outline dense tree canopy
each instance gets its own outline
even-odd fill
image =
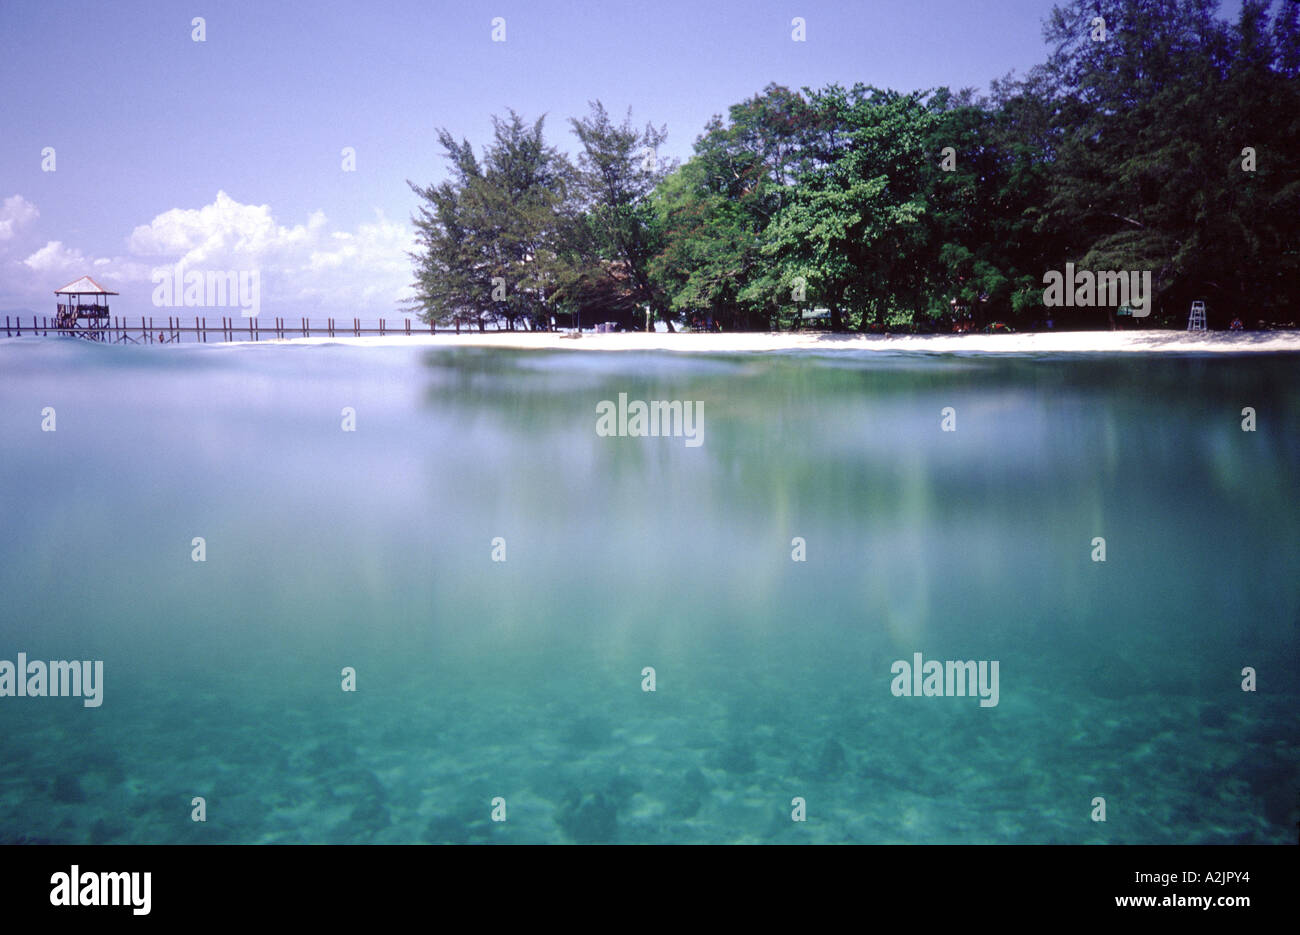
[[[1155,295],[1149,324],[1183,324],[1191,299],[1207,300],[1212,324],[1294,321],[1300,285],[1296,219],[1300,212],[1300,5],[1290,0],[1245,0],[1234,22],[1219,17],[1216,0],[1068,0],[1044,24],[1050,55],[1027,75],[995,80],[987,97],[940,88],[908,93],[865,86],[792,90],[775,84],[710,121],[685,164],[668,166],[657,155],[666,130],[613,122],[599,101],[571,126],[579,146],[576,165],[543,141],[542,120],[530,125],[514,114],[495,122],[495,136],[482,159],[442,131],[451,178],[437,186],[419,187],[417,301],[426,319],[441,323],[530,325],[574,317],[644,326],[646,306],[669,323],[709,320],[726,329],[784,329],[802,326],[809,316],[836,329],[946,328],[1002,321],[1023,329],[1053,318],[1059,327],[1114,327],[1116,308],[1044,308],[1044,275],[1071,263],[1084,270],[1150,271]]]

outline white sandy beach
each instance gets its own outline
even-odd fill
[[[311,337],[256,342],[306,344],[338,343],[361,346],[496,347],[500,348],[611,351],[642,351],[646,350],[708,353],[873,351],[918,353],[1041,354],[1105,352],[1194,353],[1300,352],[1300,330],[1257,332],[1189,332],[1152,330],[1007,334],[899,335],[857,335],[771,332],[701,333],[633,332],[574,336],[553,332],[499,332],[421,335]],[[231,346],[253,342],[228,342]]]

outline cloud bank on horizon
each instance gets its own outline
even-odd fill
[[[127,315],[152,314],[153,273],[160,268],[190,270],[257,270],[261,280],[263,314],[269,317],[398,317],[410,295],[411,268],[408,253],[414,246],[410,225],[386,218],[381,211],[352,230],[339,229],[318,209],[299,224],[282,224],[267,205],[245,204],[219,190],[212,202],[199,208],[172,208],[135,227],[124,238],[123,254],[98,257],[62,240],[43,240],[37,230],[40,208],[17,193],[0,202],[0,307],[31,309],[45,315],[54,290],[85,274],[123,296],[115,306]]]

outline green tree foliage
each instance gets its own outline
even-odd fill
[[[1049,174],[1052,143],[1049,106],[1040,98],[1033,83],[1008,80],[993,83],[993,99],[977,98],[969,91],[954,93],[941,87],[926,101],[936,117],[930,124],[925,150],[931,162],[927,164],[921,196],[927,210],[921,221],[923,245],[918,252],[926,272],[921,290],[905,303],[915,321],[924,322],[927,317],[968,316],[975,325],[994,318],[1020,320],[1037,312],[1042,296],[1041,272],[1054,264],[1061,249],[1041,224]]]
[[[564,156],[544,142],[543,117],[530,125],[511,110],[508,119],[493,118],[494,136],[480,164],[467,140],[459,143],[444,129],[438,135],[452,169],[452,178],[436,186],[409,185],[424,200],[415,219],[419,249],[416,255],[416,305],[425,320],[444,325],[474,323],[481,330],[488,321],[536,328],[549,326],[552,300],[564,277],[564,237],[567,227],[564,209],[575,170]]]
[[[571,126],[581,146],[576,177],[577,215],[575,227],[570,228],[570,257],[581,262],[576,272],[571,265],[567,294],[581,306],[598,308],[608,320],[634,321],[647,304],[657,311],[662,307],[662,295],[650,276],[650,262],[660,249],[660,233],[650,197],[672,168],[658,153],[667,131],[648,124],[640,131],[632,125],[630,111],[621,124],[615,124],[600,101],[594,101],[588,117],[571,120]]]
[[[669,306],[677,315],[711,314],[728,330],[779,327],[783,306],[791,307],[794,300],[782,299],[782,271],[763,251],[765,233],[788,203],[800,178],[817,161],[817,153],[828,144],[815,112],[801,94],[770,84],[763,93],[731,108],[727,123],[715,116],[695,145],[695,156],[663,183],[655,198],[664,239],[662,250],[652,264],[653,273],[668,297]]]
[[[847,310],[857,311],[860,328],[880,322],[894,300],[917,301],[926,289],[927,241],[922,221],[929,208],[924,192],[930,158],[925,145],[938,118],[919,95],[904,95],[859,85],[847,91],[837,86],[810,94],[810,107],[823,118],[820,124],[837,130],[819,149],[815,163],[801,175],[787,206],[768,228],[764,254],[780,261],[782,287],[803,280],[809,298],[828,305],[838,325]]]
[[[952,327],[951,316],[977,327],[997,319],[1032,328],[1050,316],[1066,327],[1115,327],[1114,310],[1043,308],[1043,276],[1070,263],[1092,270],[1152,271],[1156,323],[1183,324],[1191,299],[1207,299],[1212,325],[1231,319],[1293,321],[1300,294],[1300,138],[1300,5],[1292,0],[1244,0],[1234,21],[1220,17],[1216,0],[1065,0],[1044,24],[1050,56],[1026,75],[993,81],[988,97],[941,88],[907,94],[860,85],[795,91],[774,84],[710,120],[683,166],[665,166],[656,154],[665,130],[613,122],[599,101],[571,125],[580,147],[576,167],[542,141],[542,121],[502,120],[481,163],[467,144],[441,134],[452,178],[421,189],[416,265],[418,306],[439,323],[539,322],[558,309],[639,326],[647,303],[668,322],[710,318],[728,330],[793,328],[816,306],[830,308],[832,328]],[[504,299],[489,301],[493,276],[510,284]]]
[[[452,180],[423,187],[407,183],[423,200],[414,219],[419,250],[411,255],[415,265],[415,308],[426,322],[459,330],[462,325],[475,324],[481,331],[484,325],[484,287],[490,289],[490,282],[477,254],[473,226],[477,222],[471,215],[465,191],[481,182],[481,171],[469,143],[459,144],[444,130],[438,134],[452,168]]]
[[[1059,146],[1053,162],[1047,207],[1048,225],[1071,234],[1062,258],[1092,269],[1152,269],[1156,289],[1170,318],[1184,318],[1191,298],[1203,298],[1243,317],[1273,318],[1294,302],[1297,282],[1295,231],[1297,212],[1297,84],[1294,64],[1296,4],[1245,0],[1235,24],[1217,18],[1215,0],[1075,0],[1055,10],[1045,34],[1056,50],[1041,70],[1058,111]],[[1107,39],[1098,42],[1092,32],[1095,18],[1105,19]],[[1254,149],[1257,167],[1253,172],[1242,169],[1246,147]]]

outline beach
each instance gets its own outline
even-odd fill
[[[657,332],[583,333],[579,338],[563,332],[492,331],[451,334],[295,338],[273,343],[316,344],[346,344],[360,346],[409,346],[413,343],[437,347],[486,347],[506,349],[624,351],[671,351],[688,353],[853,352],[975,354],[1174,353],[1180,354],[1300,352],[1300,330],[1248,332],[1151,331],[1086,331],[1008,334],[878,335],[782,332],[678,333]],[[229,344],[264,343],[243,341]]]

